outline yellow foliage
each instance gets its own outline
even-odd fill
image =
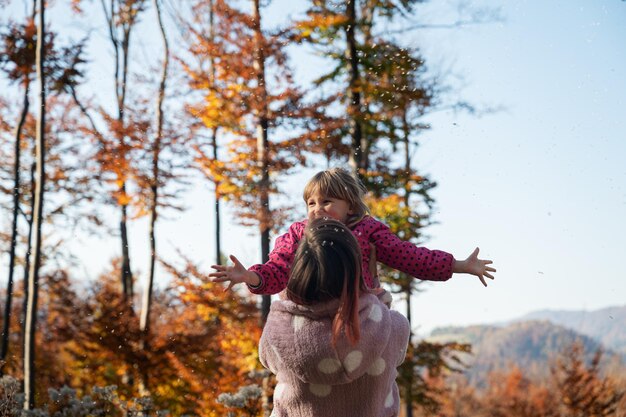
[[[382,218],[386,217],[390,214],[398,214],[398,212],[407,212],[406,208],[403,204],[403,198],[397,194],[393,194],[385,198],[377,199],[370,198],[368,202],[369,206],[373,216],[378,218]]]
[[[397,194],[393,194],[387,197],[379,198],[368,197],[367,202],[368,206],[372,215],[382,221],[390,227],[391,231],[401,236],[401,238],[406,239],[419,235],[420,214],[415,211],[413,207],[405,205],[403,197]]]
[[[197,312],[203,320],[209,321],[210,320],[219,315],[219,311],[216,307],[204,304],[199,304],[197,307]]]
[[[309,20],[300,22],[296,25],[300,32],[301,36],[308,37],[316,30],[327,30],[332,27],[340,26],[344,24],[348,21],[348,17],[344,15],[327,13],[323,14],[316,14],[311,16]]]
[[[118,194],[117,199],[118,204],[124,206],[129,204],[131,200],[131,198],[126,194]]]

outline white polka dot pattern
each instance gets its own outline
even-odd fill
[[[333,373],[337,371],[341,368],[341,363],[339,360],[332,358],[325,358],[320,361],[317,367],[322,373],[329,374]]]
[[[331,392],[332,387],[330,385],[318,384],[310,384],[309,388],[311,392],[315,395],[319,397],[324,397],[328,396]]]
[[[280,356],[279,351],[274,345],[270,345],[271,348],[278,362],[282,362],[282,358]]]
[[[351,372],[358,368],[362,362],[363,356],[362,352],[358,350],[354,350],[347,354],[343,361],[344,366],[347,372]]]
[[[372,364],[367,371],[368,374],[373,376],[377,376],[381,375],[384,371],[386,367],[386,363],[382,357],[378,357]]]
[[[380,322],[382,319],[382,310],[380,306],[376,304],[373,304],[370,309],[369,313],[368,318],[374,321],[375,322]]]
[[[285,391],[287,385],[280,383],[278,384],[277,384],[274,390],[274,394],[272,395],[275,397],[273,398],[278,400],[281,399]]]
[[[292,324],[294,329],[294,331],[298,332],[306,323],[307,319],[303,316],[300,316],[297,315],[293,316]]]
[[[389,408],[393,406],[394,402],[393,394],[393,390],[390,390],[387,397],[386,397],[384,406],[387,408]]]

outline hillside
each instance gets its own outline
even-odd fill
[[[592,338],[565,327],[548,322],[548,321],[531,321],[517,322],[504,326],[484,326],[450,327],[435,329],[426,340],[433,342],[458,341],[472,344],[472,354],[465,357],[465,361],[469,365],[468,376],[473,383],[480,385],[484,382],[490,371],[507,368],[514,364],[520,367],[528,376],[545,377],[549,371],[549,364],[553,361],[557,354],[576,341],[582,342],[585,347],[585,351],[590,355],[601,346],[599,342]],[[608,352],[605,356],[607,361],[615,354]]]
[[[598,341],[608,349],[626,355],[626,305],[619,307],[612,307],[591,311],[566,311],[544,310],[530,313],[515,321],[542,320],[546,320],[558,325],[574,330],[577,332],[590,337]]]

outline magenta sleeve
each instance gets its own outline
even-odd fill
[[[390,231],[389,227],[379,221],[375,221],[376,225],[369,238],[376,247],[376,254],[377,260],[393,268],[406,273],[421,280],[442,281],[447,280],[452,277],[454,256],[446,252],[438,250],[431,250],[423,247],[419,247],[410,242],[402,240]]]
[[[261,282],[259,286],[255,287],[248,285],[249,290],[253,293],[266,295],[279,293],[286,288],[289,278],[289,274],[296,250],[304,229],[304,222],[298,222],[291,225],[288,232],[277,238],[274,249],[270,253],[268,262],[254,265],[248,269],[256,273],[260,278]]]

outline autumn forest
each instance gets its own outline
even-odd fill
[[[417,28],[399,24],[399,17],[415,14],[421,0],[303,0],[307,11],[284,26],[273,26],[265,14],[267,4],[258,0],[31,0],[0,0],[0,229],[1,269],[0,416],[266,416],[270,414],[274,379],[258,362],[258,341],[272,299],[242,291],[224,291],[224,286],[210,281],[207,271],[182,252],[163,256],[157,236],[161,216],[185,212],[184,195],[199,181],[212,190],[212,253],[206,254],[214,262],[223,262],[221,226],[225,207],[257,238],[262,261],[268,260],[272,239],[294,219],[292,207],[302,204],[300,196],[286,195],[284,180],[305,168],[348,167],[366,184],[371,214],[387,223],[400,238],[423,244],[435,204],[430,192],[438,183],[414,163],[420,132],[430,128],[423,116],[443,108],[474,114],[491,111],[460,99],[442,74],[433,73],[417,47],[403,44],[402,35]],[[602,350],[589,352],[575,342],[559,352],[541,377],[515,365],[491,371],[479,385],[464,377],[472,345],[459,342],[431,342],[414,337],[398,373],[403,416],[626,417],[626,372],[605,363]],[[67,248],[76,233],[116,242],[119,252],[93,281],[80,276],[77,256]],[[408,304],[421,288],[413,277],[379,266],[384,287]],[[130,252],[129,225],[139,221],[148,221],[149,267],[138,267]],[[320,77],[303,84],[295,74],[291,63],[295,54],[309,54],[324,62]],[[64,33],[63,24],[50,20],[51,10],[62,7],[92,29],[75,38]],[[155,26],[151,47],[159,63],[146,65],[135,39],[144,21]],[[496,12],[483,9],[454,26],[485,23],[497,18]],[[90,49],[96,35],[107,46],[101,51]],[[167,284],[155,285],[158,269],[165,272]],[[94,64],[108,79],[94,82]],[[15,9],[27,10],[24,17],[15,17]]]

